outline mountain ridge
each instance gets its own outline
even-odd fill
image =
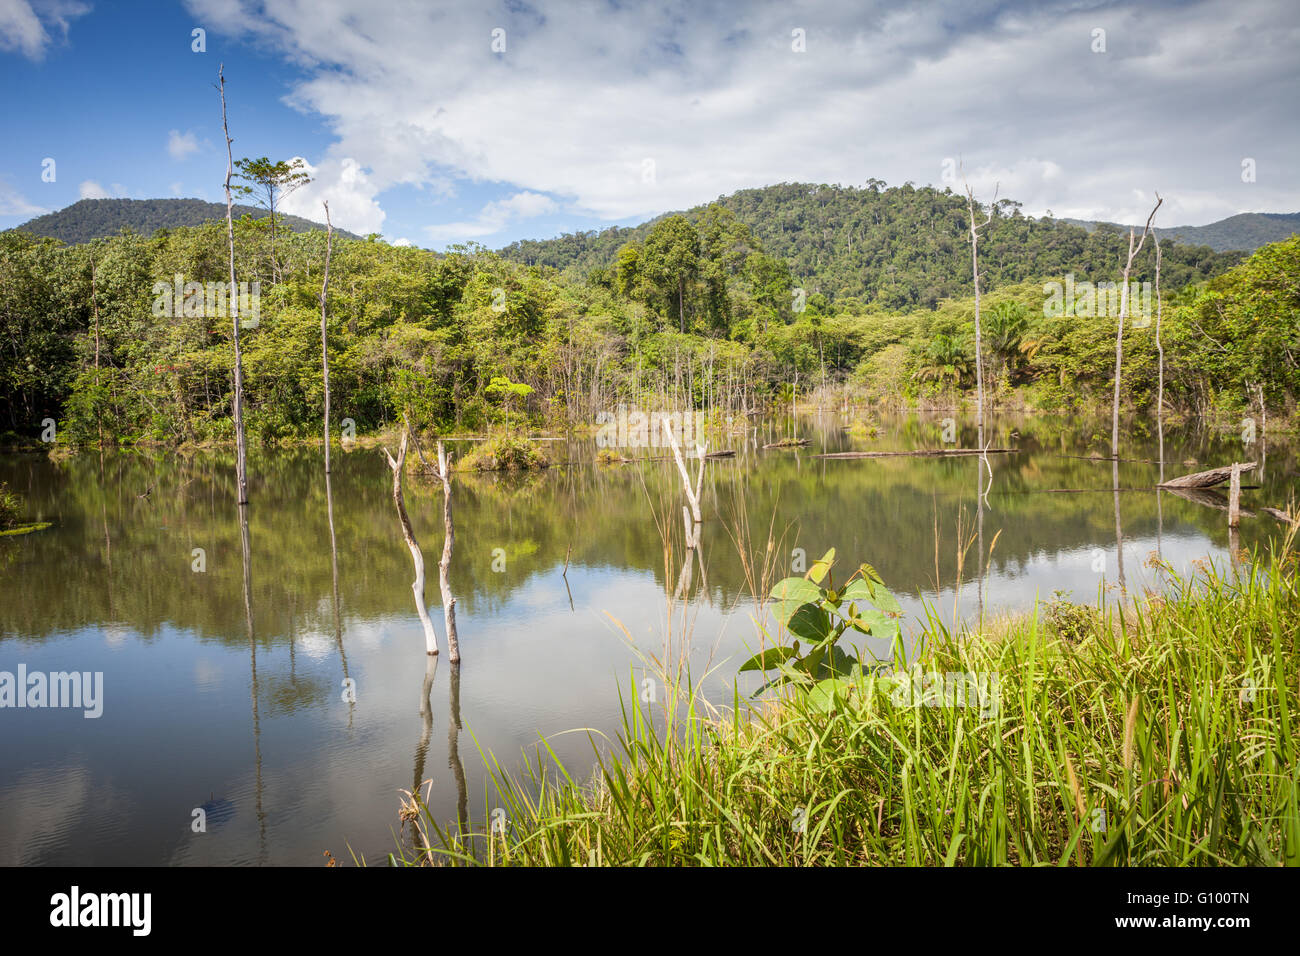
[[[70,245],[74,245],[117,234],[124,228],[149,237],[158,230],[200,225],[209,221],[226,219],[226,205],[193,198],[179,199],[110,199],[84,199],[63,208],[34,218],[12,228],[35,235],[56,238]],[[324,224],[293,215],[280,213],[280,220],[289,231],[300,232],[326,228]],[[237,203],[233,208],[236,219],[248,214],[257,219],[268,217],[268,210]],[[336,226],[335,233],[346,238],[361,238]]]

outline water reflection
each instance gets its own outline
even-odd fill
[[[1026,607],[1059,589],[1089,601],[1111,577],[1094,569],[1098,550],[1129,594],[1160,585],[1159,573],[1143,565],[1151,550],[1185,574],[1195,560],[1263,542],[1282,528],[1263,508],[1288,506],[1297,472],[1295,448],[1274,442],[1259,489],[1246,492],[1239,540],[1229,538],[1222,494],[1167,494],[1150,489],[1187,459],[1210,464],[1242,459],[1241,441],[1188,431],[1131,441],[1123,461],[1097,460],[1109,423],[988,420],[985,439],[1023,451],[981,459],[813,460],[817,452],[938,447],[939,416],[880,420],[876,439],[849,432],[838,414],[799,423],[809,448],[782,452],[759,447],[792,431],[787,423],[750,423],[724,442],[737,457],[707,462],[699,492],[703,517],[696,549],[684,548],[682,479],[671,460],[598,467],[590,441],[553,442],[560,468],[529,476],[456,474],[456,548],[451,563],[464,661],[439,680],[426,664],[421,623],[411,607],[410,556],[393,528],[392,474],[374,450],[337,454],[326,476],[317,449],[256,450],[250,460],[254,505],[234,509],[232,456],[106,453],[55,463],[30,455],[0,460],[0,478],[25,496],[31,518],[55,522],[49,531],[0,543],[0,668],[103,670],[107,706],[99,721],[52,711],[0,711],[0,860],[45,863],[311,863],[325,849],[378,861],[392,848],[398,790],[432,778],[434,814],[461,825],[486,798],[479,746],[509,765],[542,734],[580,777],[590,768],[589,744],[574,728],[612,729],[619,720],[617,691],[642,653],[685,662],[696,677],[719,662],[705,689],[728,704],[737,661],[762,648],[771,616],[760,600],[773,581],[789,574],[796,547],[814,559],[835,546],[845,568],[872,563],[914,619],[928,606],[964,620]],[[442,493],[436,484],[410,480],[404,491],[418,539],[436,543],[442,533]],[[40,808],[39,789],[65,780],[57,826]],[[190,832],[191,811],[210,803],[222,821],[203,835]],[[112,794],[109,802],[63,799],[82,792]],[[192,570],[193,548],[206,549],[206,571]],[[962,544],[972,538],[977,560],[962,562]]]

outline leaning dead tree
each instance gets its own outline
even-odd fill
[[[1151,230],[1151,224],[1163,201],[1157,192],[1156,197],[1157,201],[1148,218],[1140,240],[1134,247],[1135,231],[1130,228],[1128,257],[1123,271],[1116,344],[1116,361],[1114,381],[1112,443],[1112,456],[1118,459],[1120,392],[1121,388],[1122,352],[1122,340],[1125,320],[1129,304],[1130,289],[1129,284],[1133,263]]]
[[[327,296],[329,280],[329,270],[332,248],[332,224],[327,200],[323,203],[327,226],[327,247],[324,268],[324,278],[320,297],[323,382],[324,396],[324,456],[326,473],[330,473],[330,393],[327,339]]]
[[[663,421],[663,429],[672,450],[674,459],[682,479],[689,506],[683,506],[683,512],[687,550],[693,549],[698,545],[702,516],[699,502],[708,444],[697,448],[700,463],[696,481],[693,487],[686,468],[677,440],[666,417]]]
[[[451,489],[449,470],[450,460],[444,449],[443,443],[439,441],[437,445],[438,473],[444,491],[444,505],[443,510],[445,533],[442,555],[439,564],[439,581],[449,648],[449,661],[456,665],[460,659],[455,614],[456,601],[452,593],[449,581],[449,570],[452,557],[455,536],[452,514]]]
[[[1250,471],[1256,467],[1256,461],[1241,463],[1234,463],[1230,465],[1206,470],[1172,479],[1161,483],[1158,487],[1169,488],[1200,489],[1211,488],[1231,479],[1234,472]]]
[[[412,584],[416,608],[424,630],[427,655],[437,655],[438,651],[435,631],[425,603],[425,569],[422,553],[413,531],[404,503],[402,480],[408,443],[407,436],[404,431],[396,459],[385,447],[383,451],[393,474],[393,497],[398,515],[403,537],[411,554],[416,577]]]
[[[247,504],[246,446],[243,419],[243,381],[240,333],[239,299],[236,280],[233,223],[233,203],[231,185],[233,170],[232,140],[229,135],[222,63],[219,67],[219,87],[222,107],[223,131],[227,145],[228,163],[224,184],[227,210],[226,218],[229,250],[230,306],[233,328],[234,375],[233,415],[236,434],[237,468],[237,504]]]

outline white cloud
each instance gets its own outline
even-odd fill
[[[65,40],[72,20],[89,12],[90,7],[83,3],[64,0],[49,0],[33,3],[28,0],[0,0],[0,51],[17,51],[33,61],[43,60],[48,45],[53,41],[50,30],[54,29]]]
[[[181,195],[183,187],[181,182],[177,181],[170,184],[169,191],[173,197],[178,197]]]
[[[111,198],[111,194],[98,183],[92,180],[84,180],[79,187],[79,194],[81,199],[104,199]]]
[[[532,218],[555,210],[559,207],[551,198],[537,193],[525,191],[513,194],[505,199],[493,201],[486,204],[474,220],[441,224],[425,227],[430,238],[436,241],[451,241],[488,236],[500,231],[506,224],[519,219]]]
[[[381,232],[386,215],[375,199],[379,190],[356,160],[349,158],[327,158],[315,167],[300,157],[293,158],[302,160],[302,170],[312,177],[312,181],[290,193],[280,204],[280,211],[324,224],[325,215],[322,203],[328,200],[331,220],[335,226],[363,235]]]
[[[174,129],[169,132],[167,150],[172,159],[182,161],[190,155],[199,151],[199,144],[195,135],[192,131],[187,131],[183,134]]]
[[[308,76],[291,92],[290,103],[324,117],[338,136],[325,161],[352,162],[366,171],[363,208],[394,184],[431,185],[448,178],[506,183],[520,195],[552,197],[574,212],[614,220],[682,208],[740,188],[787,181],[861,183],[870,178],[940,184],[943,159],[961,156],[967,168],[1002,180],[1002,196],[1024,202],[1027,214],[1088,208],[1101,218],[1131,218],[1140,207],[1131,190],[1158,190],[1168,198],[1160,220],[1172,226],[1181,217],[1216,218],[1247,208],[1300,209],[1300,187],[1288,171],[1300,146],[1300,127],[1286,121],[1300,92],[1295,46],[1300,40],[1300,8],[1264,0],[1211,0],[1104,6],[1060,0],[1014,11],[993,0],[948,0],[918,11],[896,0],[846,4],[766,2],[722,6],[535,2],[496,8],[412,6],[398,16],[372,0],[337,0],[309,5],[287,0],[190,0],[190,7],[216,28],[278,48]],[[523,211],[485,210],[474,220],[431,227],[430,234],[464,238]],[[1245,155],[1259,159],[1260,181],[1244,187],[1238,175]],[[1104,21],[1108,53],[1091,53],[1091,30]],[[507,29],[507,52],[492,53],[490,30]],[[792,52],[791,29],[806,30],[806,53]]]
[[[28,218],[43,214],[49,210],[31,203],[21,194],[7,184],[4,180],[0,178],[0,216],[12,216]]]
[[[404,237],[399,237],[392,240],[391,245],[398,247],[410,247],[412,244],[408,238]]]

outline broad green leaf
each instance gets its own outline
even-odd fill
[[[777,619],[786,625],[799,608],[807,604],[816,604],[821,600],[822,592],[817,586],[803,578],[790,577],[776,583],[770,595],[776,602],[774,609]]]
[[[809,705],[822,712],[827,713],[833,710],[845,701],[849,692],[851,685],[844,681],[836,678],[829,678],[819,682],[809,691],[807,700]]]
[[[789,632],[814,644],[823,643],[833,632],[829,615],[816,604],[803,604],[795,610],[786,625]]]
[[[775,667],[798,653],[796,647],[773,647],[755,655],[739,667],[739,671],[765,671]]]
[[[861,579],[856,578],[849,583],[840,595],[841,602],[846,601],[870,601],[872,597],[872,589],[869,583]]]
[[[852,675],[856,667],[860,669],[859,662],[851,655],[839,646],[832,646],[828,656],[819,669],[818,677],[830,677],[835,676],[843,678]]]
[[[815,584],[820,585],[825,578],[830,568],[834,561],[835,553],[835,549],[831,547],[822,558],[813,563],[806,574],[807,579]]]
[[[861,563],[859,570],[865,580],[878,583],[883,585],[883,579],[875,569],[870,565],[866,563]]]

